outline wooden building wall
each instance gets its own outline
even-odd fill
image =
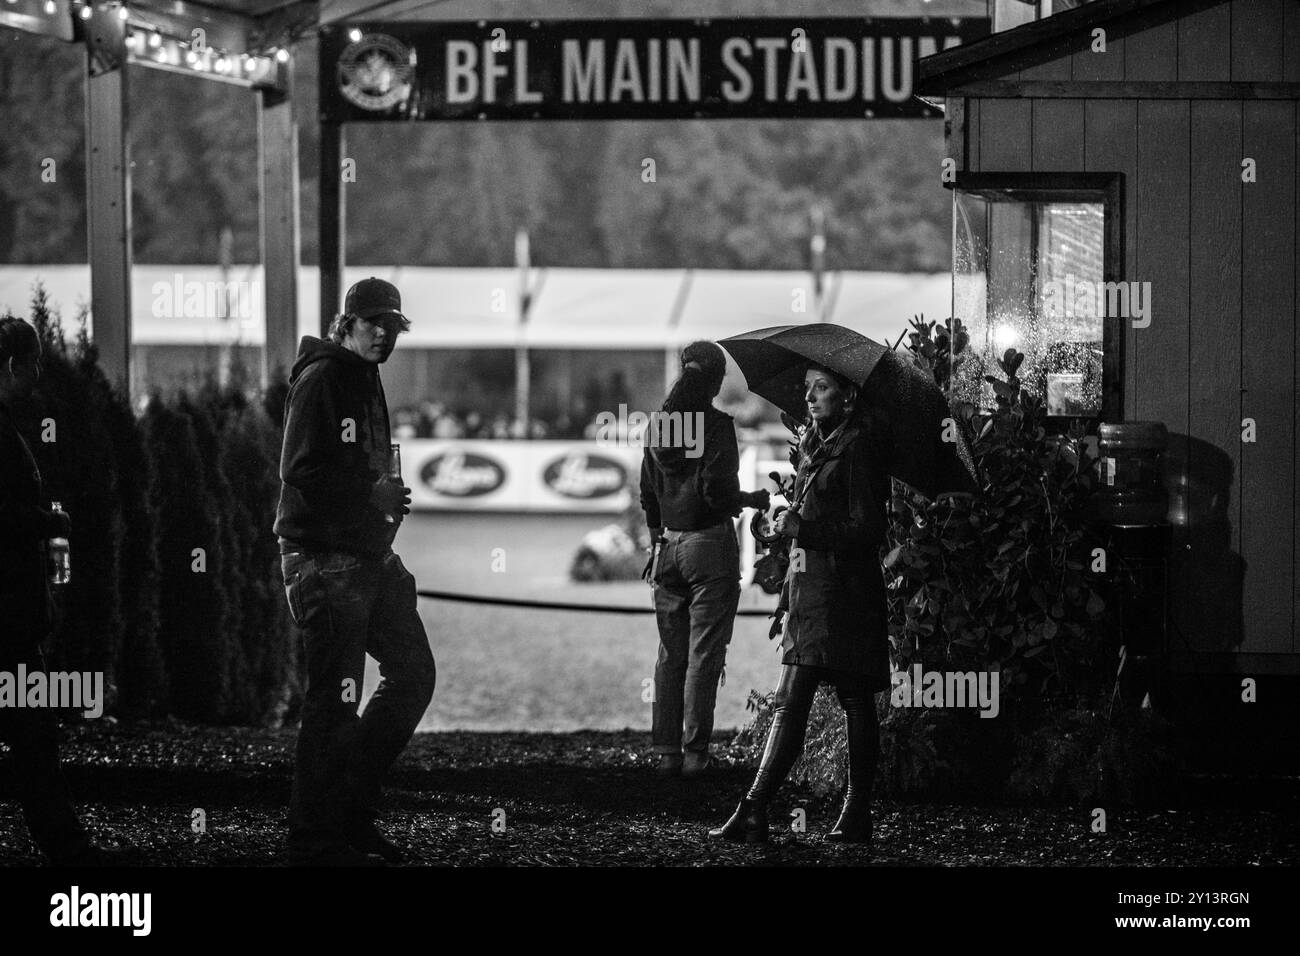
[[[1171,466],[1192,480],[1192,513],[1186,526],[1175,529],[1171,651],[1234,651],[1218,663],[1246,670],[1300,671],[1300,521],[1297,373],[1298,339],[1297,195],[1300,190],[1300,101],[1251,97],[1204,85],[1181,97],[1176,88],[1146,99],[1120,85],[1089,88],[1089,82],[1300,83],[1300,3],[1295,0],[1235,0],[1215,6],[1188,3],[1180,17],[1125,36],[1108,36],[1104,55],[1073,41],[1072,49],[1028,58],[1023,70],[999,73],[998,81],[1060,81],[956,101],[964,118],[949,127],[959,167],[972,172],[1117,171],[1124,173],[1124,279],[1152,282],[1153,308],[1150,328],[1125,330],[1124,418],[1164,421],[1172,434]],[[1242,183],[1242,159],[1255,159],[1257,182]],[[1256,443],[1242,443],[1242,419],[1256,421]]]

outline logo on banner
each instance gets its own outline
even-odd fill
[[[407,100],[411,93],[415,69],[415,52],[394,38],[383,34],[367,34],[345,48],[338,58],[337,67],[339,89],[344,98],[358,107],[373,111],[384,111]]]
[[[552,462],[543,470],[543,481],[554,492],[565,497],[580,499],[601,498],[616,494],[625,488],[627,480],[626,470],[620,462],[607,457],[579,452],[574,452]]]
[[[487,494],[499,488],[505,482],[505,469],[492,459],[476,454],[459,451],[450,451],[433,458],[424,465],[420,474],[421,479],[434,493],[454,497],[474,497]]]

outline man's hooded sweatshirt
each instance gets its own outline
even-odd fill
[[[281,540],[281,551],[324,550],[368,554],[384,553],[391,545],[397,526],[386,521],[383,512],[369,504],[372,485],[386,473],[390,441],[388,411],[377,365],[330,341],[304,336],[290,376],[290,388],[285,407],[285,427],[280,472],[282,487],[274,530]]]

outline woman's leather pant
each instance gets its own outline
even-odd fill
[[[874,700],[865,678],[861,675],[809,665],[784,665],[774,700],[774,716],[760,765],[747,797],[754,805],[766,807],[802,752],[808,718],[817,688],[823,681],[834,685],[845,716],[849,763],[845,804],[869,800],[879,751],[879,729]]]

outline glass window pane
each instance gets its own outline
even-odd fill
[[[1026,354],[1019,375],[1026,389],[1047,403],[1049,415],[1100,415],[1102,388],[1103,316],[1107,295],[1103,282],[1104,244],[1104,207],[1102,203],[1027,201],[1002,194],[955,193],[954,313],[968,328],[971,344],[953,379],[957,396],[989,409],[995,402],[985,374],[1004,378],[996,362],[1011,347]]]

